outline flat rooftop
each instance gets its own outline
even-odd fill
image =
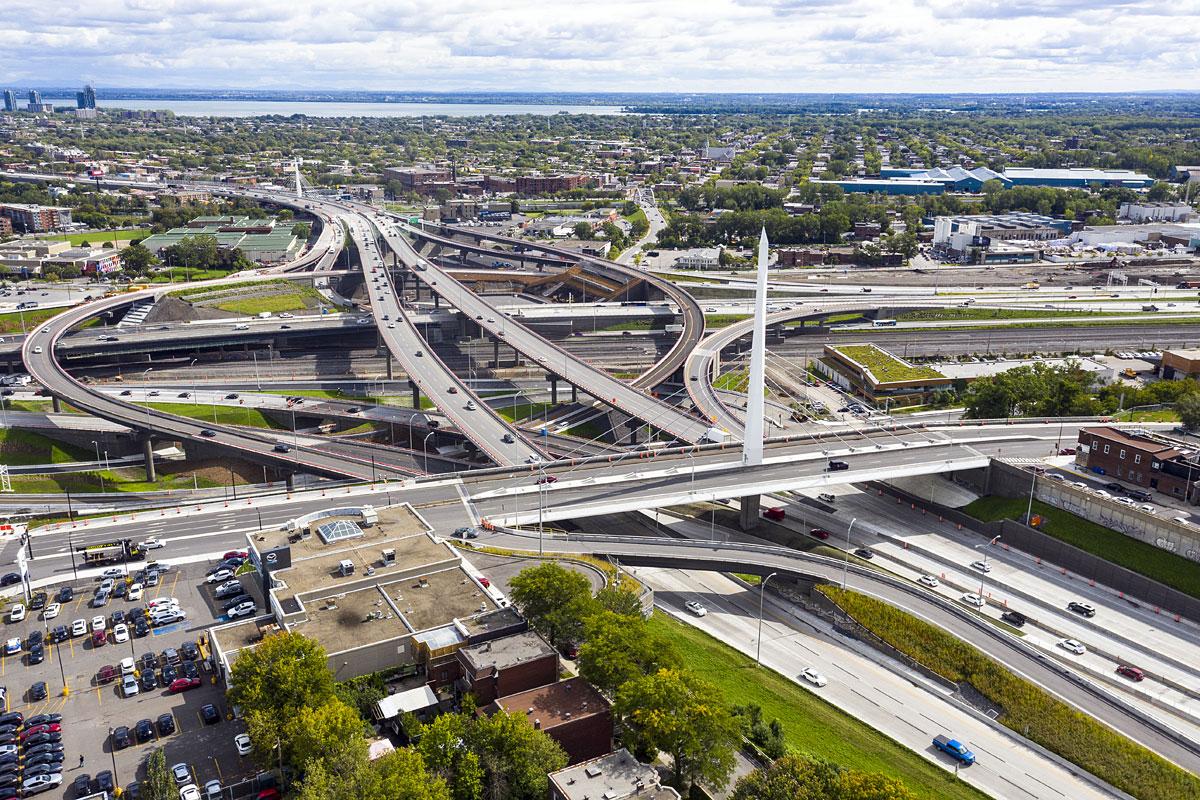
[[[255,546],[260,552],[284,545],[290,545],[293,561],[307,557],[325,554],[341,547],[360,546],[364,543],[381,542],[394,538],[425,532],[431,530],[413,509],[408,504],[376,509],[378,523],[371,527],[362,529],[365,536],[328,546],[314,533],[297,541],[290,541],[290,533],[277,528],[261,531],[254,536]],[[341,517],[330,517],[320,522],[344,519],[360,523],[360,517],[352,515]],[[330,500],[330,510],[338,508],[337,500]],[[344,504],[344,508],[355,508],[350,504]]]
[[[497,605],[487,592],[460,567],[425,574],[420,577],[383,584],[379,587],[384,591],[415,631],[419,631],[446,624],[455,619],[460,619],[496,609]]]
[[[669,798],[680,798],[673,788],[659,786],[659,775],[653,766],[641,763],[623,747],[613,752],[595,759],[571,766],[548,775],[558,793],[570,800],[604,800],[610,798],[620,800],[627,797],[635,797],[639,800],[665,800]]]
[[[331,595],[320,600],[310,599],[306,604],[306,621],[289,624],[290,628],[321,643],[328,653],[341,652],[373,642],[404,636],[412,632],[391,606],[379,586],[372,586],[355,591]]]
[[[522,633],[493,640],[463,649],[460,654],[476,672],[486,669],[502,670],[550,655],[555,655],[555,650],[535,632],[527,631]]]
[[[383,539],[368,537],[349,539],[327,547],[322,554],[296,560],[295,550],[291,567],[273,573],[273,577],[287,584],[287,589],[276,589],[278,596],[315,594],[319,596],[339,590],[339,586],[365,579],[369,568],[375,570],[375,582],[387,581],[390,575],[430,565],[431,569],[457,562],[459,556],[446,545],[436,542],[423,532],[413,535]],[[395,550],[395,562],[385,567],[382,562],[383,549]],[[354,573],[348,576],[341,576],[340,565],[346,559],[354,564]]]
[[[598,691],[583,679],[577,677],[500,698],[494,704],[508,713],[524,715],[531,723],[535,720],[539,721],[543,730],[552,728],[570,720],[606,711],[609,704]]]

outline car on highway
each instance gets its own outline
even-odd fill
[[[1067,609],[1082,616],[1090,618],[1096,616],[1096,609],[1089,604],[1077,601],[1072,601],[1067,604]]]
[[[875,554],[868,548],[858,548],[853,551],[854,555],[867,560],[873,559]]]
[[[989,562],[981,560],[978,560],[971,562],[970,567],[980,572],[989,573],[992,569],[992,568]]]
[[[799,673],[800,677],[809,683],[820,688],[826,686],[828,682],[827,678],[813,667],[808,667]]]
[[[826,471],[842,471],[849,470],[850,466],[847,462],[839,460],[830,460],[827,465]]]
[[[207,438],[212,438],[217,435],[215,430],[207,428],[205,428],[200,431],[200,436]]]
[[[515,443],[514,437],[509,433],[505,433],[501,438],[502,443],[511,444]]]
[[[1013,610],[1007,610],[1001,616],[1002,620],[1016,627],[1022,627],[1026,624],[1027,620],[1024,614]]]
[[[535,482],[539,485],[543,485],[552,484],[558,482],[558,478],[556,476],[548,475],[540,478]]]
[[[823,540],[829,539],[831,535],[829,531],[821,528],[812,528],[809,532],[810,535],[816,538]]]
[[[1086,647],[1081,643],[1074,639],[1062,639],[1057,642],[1057,646],[1076,655],[1084,655],[1086,652]]]
[[[697,601],[688,601],[684,604],[686,609],[695,616],[702,617],[707,615],[707,610],[705,606]]]
[[[1140,682],[1144,680],[1145,676],[1142,670],[1134,666],[1119,664],[1116,669],[1116,673],[1128,678],[1136,682]]]
[[[940,585],[939,579],[933,575],[925,574],[918,579],[918,582],[925,586],[932,588],[935,588]]]
[[[966,604],[978,608],[985,606],[985,600],[980,596],[978,594],[969,592],[964,594],[960,597],[960,601]]]

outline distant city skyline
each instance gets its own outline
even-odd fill
[[[349,7],[323,2],[267,0],[249,7],[205,0],[148,7],[135,0],[99,0],[80,9],[32,0],[12,0],[0,50],[0,69],[10,87],[44,86],[233,89],[629,92],[1103,92],[1200,90],[1200,0],[1182,0],[1168,7],[1143,0],[819,0],[615,0],[602,6],[542,0],[509,0],[497,5],[457,0],[414,0]]]

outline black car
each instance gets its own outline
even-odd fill
[[[19,573],[15,572],[11,572],[4,575],[0,580],[0,586],[8,586],[20,583],[21,581],[21,577]]]
[[[30,698],[32,702],[39,702],[46,699],[48,695],[46,682],[42,681],[38,681],[31,686],[30,691]]]
[[[75,796],[78,797],[83,797],[92,793],[91,788],[91,776],[85,773],[76,776],[72,784]]]
[[[837,460],[829,460],[827,468],[828,471],[841,471],[848,470],[850,466],[848,462]]]
[[[44,732],[27,737],[24,741],[24,747],[36,746],[44,744],[52,744],[61,743],[61,732]]]
[[[17,773],[13,772],[14,773],[0,774],[0,789],[4,789],[17,786],[21,782],[21,778]]]
[[[175,732],[175,722],[173,716],[169,713],[164,713],[157,718],[156,722],[156,726],[160,736],[164,736],[169,735]]]
[[[239,399],[239,395],[235,393],[231,393],[226,395],[225,399],[231,400],[235,400]]]
[[[122,792],[122,797],[125,800],[139,800],[140,796],[140,787],[139,783],[135,781],[124,786]]]
[[[68,602],[73,599],[74,595],[73,588],[69,586],[62,586],[57,594],[57,600],[60,604]]]
[[[34,647],[41,647],[43,643],[43,631],[39,629],[30,633],[25,640],[25,647],[30,650]]]
[[[867,548],[859,548],[854,550],[854,554],[859,557],[868,560],[873,559],[874,555],[873,551]]]
[[[177,668],[172,665],[167,664],[162,667],[161,678],[161,682],[163,686],[169,686],[178,676]]]
[[[124,598],[127,592],[127,585],[124,580],[120,580],[114,585],[112,595],[116,598]],[[117,613],[124,613],[122,612],[114,612],[114,619]]]
[[[9,734],[0,735],[0,745],[14,744],[18,744],[19,741],[17,733],[7,733]]]
[[[8,725],[0,726],[0,737],[5,737],[15,735],[22,727],[15,724],[10,724]]]
[[[1076,601],[1070,601],[1067,606],[1068,610],[1089,618],[1094,617],[1096,613],[1096,609],[1089,604]]]
[[[195,661],[200,658],[200,650],[195,642],[188,641],[182,644],[179,649],[184,659]]]
[[[145,670],[140,673],[140,680],[141,690],[145,692],[152,691],[157,687],[157,680],[153,670]]]
[[[127,726],[119,726],[113,730],[113,744],[116,749],[123,749],[131,745],[133,742],[130,730]]]
[[[124,610],[116,610],[112,612],[111,619],[114,627],[118,624],[126,623],[126,615]]]
[[[140,671],[152,670],[156,668],[158,664],[158,656],[152,652],[145,652],[138,659],[138,667]]]
[[[27,757],[23,762],[24,767],[27,768],[41,764],[61,765],[64,759],[64,754],[60,752],[56,753],[48,752],[44,752],[31,757]]]
[[[70,635],[68,629],[65,625],[58,625],[49,633],[49,638],[51,642],[56,643],[66,641]]]
[[[1119,494],[1123,494],[1125,490],[1123,485],[1117,482],[1110,482],[1103,485],[1105,489],[1111,492]]]
[[[153,723],[150,719],[142,719],[135,724],[134,731],[135,736],[138,742],[141,743],[152,740],[155,735]]]
[[[1028,619],[1022,613],[1010,610],[1005,612],[1001,616],[1002,620],[1016,627],[1020,627],[1024,626]]]
[[[39,775],[55,773],[61,772],[61,764],[55,763],[43,763],[31,766],[26,765],[22,772],[22,780]]]
[[[62,754],[64,750],[62,743],[53,742],[33,745],[26,743],[24,750],[25,759],[42,754]]]
[[[221,722],[221,714],[215,705],[211,704],[207,704],[201,707],[200,712],[204,724],[209,725]]]
[[[0,775],[9,774],[20,772],[22,768],[22,764],[17,761],[11,761],[0,764]]]
[[[281,443],[274,445],[273,450],[276,452],[282,453],[286,453],[290,452],[290,448],[288,445]]]
[[[35,611],[41,610],[45,608],[47,601],[47,595],[45,591],[34,592],[31,598],[29,606],[29,609]]]
[[[63,716],[58,713],[45,713],[35,715],[25,720],[24,727],[29,728],[44,724],[48,724],[61,723]]]
[[[95,782],[97,790],[103,792],[107,792],[111,794],[115,787],[112,770],[105,770],[100,772],[96,775]]]
[[[0,725],[5,725],[14,724],[19,725],[24,722],[24,716],[21,712],[15,711],[11,711],[0,715]]]
[[[34,665],[42,663],[45,659],[44,650],[43,646],[39,644],[30,649],[27,658],[28,665]]]
[[[149,626],[144,617],[138,616],[133,623],[133,634],[137,637],[143,637],[149,634]]]
[[[199,670],[196,662],[188,660],[183,662],[181,666],[181,669],[183,676],[193,679],[199,678]]]

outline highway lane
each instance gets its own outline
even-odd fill
[[[941,767],[952,771],[952,762],[930,746],[935,735],[948,734],[966,743],[978,756],[977,764],[959,772],[959,778],[996,798],[1018,796],[1049,800],[1114,797],[1008,733],[990,724],[916,673],[896,674],[863,646],[851,647],[844,637],[835,637],[823,622],[818,622],[771,592],[766,595],[761,655],[762,664]],[[758,652],[758,592],[720,573],[645,567],[631,569],[637,577],[654,589],[656,606],[679,620],[700,629],[753,659]],[[811,665],[830,681],[823,687],[816,687],[799,677],[800,672]],[[700,618],[684,610],[683,603],[694,600],[704,604],[708,613]]]
[[[436,282],[435,290],[447,302],[471,318],[483,329],[508,344],[531,360],[597,399],[656,427],[684,442],[700,442],[708,435],[708,426],[691,415],[607,374],[591,365],[575,360],[564,350],[514,319],[496,310],[490,301],[477,295],[417,253],[403,236],[391,232],[393,228],[384,221],[377,224],[385,236],[385,241],[403,262],[414,267],[426,283]]]
[[[524,432],[503,418],[474,393],[469,384],[454,374],[432,350],[421,335],[391,282],[376,243],[377,229],[372,222],[360,218],[352,223],[352,231],[358,244],[364,280],[370,293],[371,309],[377,327],[391,354],[398,360],[411,380],[458,429],[465,436],[500,466],[510,466],[543,459],[545,454],[527,438]]]

